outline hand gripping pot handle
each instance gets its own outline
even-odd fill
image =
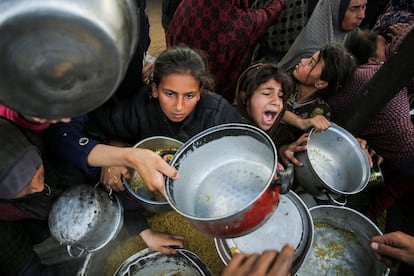
[[[294,167],[292,163],[289,163],[286,169],[284,170],[277,170],[276,178],[272,181],[271,186],[275,189],[278,185],[280,188],[280,192],[281,194],[285,194],[289,192],[293,184],[294,178]]]

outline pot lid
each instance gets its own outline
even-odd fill
[[[290,243],[295,249],[295,255],[292,267],[293,273],[299,268],[311,246],[313,239],[313,224],[311,216],[306,206],[300,198],[294,192],[290,191],[286,194],[281,195],[279,204],[269,219],[264,224],[254,231],[246,235],[230,239],[215,239],[216,248],[221,259],[227,265],[235,253],[261,253],[265,250],[270,249],[280,251],[286,243]]]
[[[12,5],[6,1],[5,6],[0,5],[3,11],[0,15],[0,57],[0,103],[26,115],[50,119],[56,119],[84,114],[98,107],[111,96],[122,79],[126,69],[126,58],[117,46],[115,40],[99,22],[94,22],[94,17],[78,8],[68,7],[67,4],[47,6],[47,1],[29,5],[22,5],[17,2]]]

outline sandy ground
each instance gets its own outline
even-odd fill
[[[162,51],[166,48],[165,39],[165,34],[161,24],[161,0],[147,0],[147,6],[146,10],[149,17],[150,25],[150,32],[151,42],[149,50],[149,54],[156,56]]]

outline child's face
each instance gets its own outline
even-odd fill
[[[43,191],[45,186],[44,185],[44,169],[43,165],[40,165],[37,170],[31,181],[16,195],[14,197],[15,199],[24,197],[25,196],[34,193]]]
[[[171,74],[164,77],[158,86],[155,84],[152,85],[152,96],[159,99],[160,105],[163,112],[172,122],[181,122],[191,113],[196,106],[200,98],[200,84],[192,75],[183,73],[184,74]]]
[[[324,60],[319,58],[320,54],[320,51],[316,51],[311,57],[301,59],[301,61],[295,68],[293,72],[293,77],[303,85],[312,86],[319,80],[324,66]]]
[[[251,98],[247,102],[247,111],[250,117],[256,124],[259,128],[265,131],[271,128],[277,119],[280,113],[283,108],[283,93],[282,88],[280,83],[272,79],[260,85],[254,92]]]

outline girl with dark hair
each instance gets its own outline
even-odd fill
[[[292,92],[293,86],[293,81],[289,75],[275,65],[270,63],[258,63],[247,68],[241,75],[237,84],[235,101],[236,106],[243,116],[248,118],[260,128],[265,131],[273,138],[279,126],[279,122],[283,115],[285,103],[288,95]]]
[[[293,71],[292,75],[296,82],[296,89],[289,97],[286,104],[286,111],[283,117],[283,124],[284,132],[280,131],[279,142],[283,144],[290,143],[297,139],[311,128],[316,132],[323,131],[331,126],[330,119],[330,108],[324,98],[328,94],[334,93],[339,89],[345,85],[347,81],[351,78],[356,68],[355,58],[340,44],[334,44],[325,47],[320,50],[315,52],[310,58],[303,58]]]
[[[136,169],[150,190],[157,190],[164,193],[163,177],[147,172],[162,165],[176,170],[160,158],[155,160],[137,154],[137,150],[155,153],[151,151],[129,147],[116,147],[107,145],[114,140],[121,141],[129,145],[133,145],[143,139],[154,136],[167,136],[184,142],[195,134],[210,127],[220,124],[234,122],[242,123],[246,121],[237,110],[221,96],[210,91],[214,85],[203,56],[196,51],[187,47],[168,48],[159,55],[155,62],[152,83],[143,87],[130,98],[125,98],[117,102],[113,101],[107,103],[85,116],[75,118],[69,123],[59,123],[49,128],[45,134],[48,144],[57,157],[97,178],[101,172],[101,181],[107,188],[117,192],[124,192],[125,189],[121,181],[121,175],[126,178],[130,177],[125,164],[113,166],[117,158],[126,159],[130,164],[132,155],[136,164],[130,168]],[[167,253],[176,252],[170,245],[183,246],[183,238],[163,233],[158,233],[149,228],[146,223],[141,223],[137,232],[151,249]],[[144,216],[137,206],[133,206],[135,222],[137,216]],[[95,140],[91,137],[100,137]]]

